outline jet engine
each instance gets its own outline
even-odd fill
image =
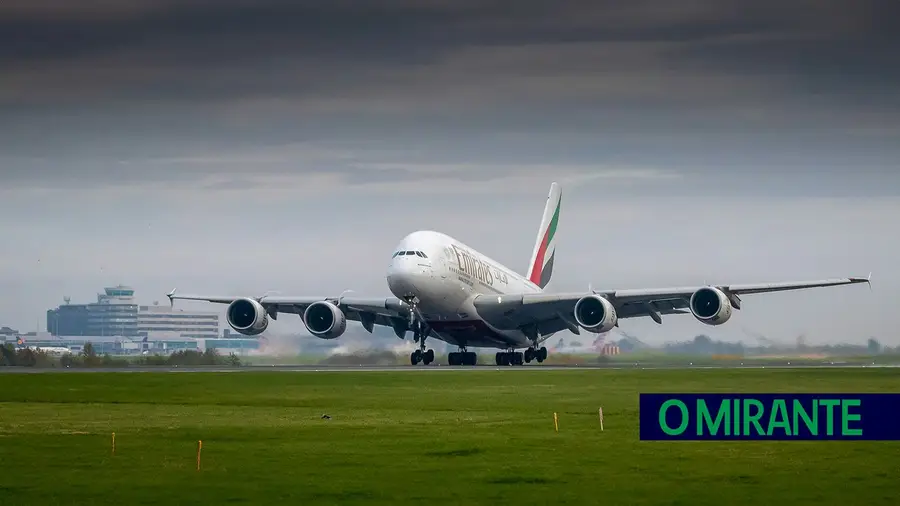
[[[265,310],[261,304],[255,300],[250,298],[239,298],[230,303],[226,312],[226,318],[229,325],[236,331],[244,335],[255,336],[265,331],[268,325],[268,316]]]
[[[346,329],[346,316],[340,308],[328,301],[320,301],[309,305],[303,314],[303,321],[308,331],[315,336],[321,339],[333,339],[342,335]]]
[[[705,287],[699,289],[691,296],[690,303],[690,309],[694,316],[700,321],[705,324],[715,326],[723,324],[729,320],[732,314],[732,305],[727,295],[720,289],[713,287]]]
[[[596,295],[591,295],[581,298],[576,304],[574,310],[574,314],[577,324],[592,333],[603,333],[608,332],[614,328],[617,324],[617,314],[613,305],[606,298]]]

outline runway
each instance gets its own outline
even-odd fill
[[[484,372],[491,371],[505,372],[524,371],[626,370],[693,370],[729,369],[817,369],[900,368],[900,364],[866,364],[764,365],[731,366],[689,365],[611,365],[589,364],[587,365],[542,365],[507,367],[491,365],[465,366],[413,366],[407,365],[385,366],[367,366],[278,365],[264,366],[241,366],[237,367],[203,366],[184,367],[172,366],[138,366],[114,368],[43,368],[21,367],[0,367],[0,374],[85,373],[230,373],[253,372],[285,372],[306,373],[321,372],[325,373],[338,372],[418,372],[444,371],[455,372],[480,371]]]

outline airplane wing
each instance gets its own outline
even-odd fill
[[[575,304],[583,297],[594,294],[604,297],[615,307],[618,318],[649,317],[661,325],[662,315],[677,314],[690,314],[690,297],[703,286],[655,289],[605,290],[592,290],[582,293],[550,294],[546,293],[493,296],[484,295],[477,298],[474,304],[480,316],[491,325],[501,329],[519,329],[529,334],[537,333],[542,336],[565,330],[579,334],[579,328],[574,319]],[[726,294],[735,310],[741,308],[741,295],[784,291],[862,283],[870,283],[871,274],[868,278],[846,278],[780,283],[720,285],[715,287]]]
[[[268,295],[260,297],[214,296],[183,294],[178,294],[173,290],[167,294],[171,304],[176,300],[192,300],[223,304],[229,304],[238,299],[245,298],[250,298],[255,300],[263,306],[271,319],[276,320],[278,313],[290,313],[302,315],[308,306],[316,302],[325,301],[331,302],[342,309],[347,319],[360,322],[367,331],[371,333],[375,325],[392,327],[397,335],[402,338],[409,329],[409,317],[411,309],[406,302],[394,297],[382,298],[363,298],[339,296],[335,297],[311,296],[280,296]]]

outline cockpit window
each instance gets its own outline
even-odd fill
[[[398,251],[393,254],[392,258],[399,256],[418,256],[422,258],[429,258],[421,251],[412,251],[406,250],[408,251]]]

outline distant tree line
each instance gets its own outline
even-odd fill
[[[26,348],[17,349],[11,344],[6,344],[0,348],[0,366],[15,366],[38,367],[48,367],[53,366],[54,362],[47,352],[38,351]]]
[[[698,335],[692,341],[671,343],[667,343],[664,347],[664,351],[668,353],[675,354],[706,355],[736,355],[741,356],[745,354],[745,349],[743,344],[739,342],[735,343],[713,340],[705,335]]]
[[[714,340],[705,335],[699,335],[690,341],[678,342],[665,344],[662,349],[667,353],[697,355],[737,355],[742,356],[761,355],[779,353],[816,353],[831,356],[851,356],[889,354],[895,354],[900,353],[900,347],[892,349],[881,345],[875,338],[869,338],[865,345],[847,344],[824,345],[780,346],[746,346],[741,342],[736,343]],[[618,343],[623,352],[631,351],[631,344],[623,340]]]
[[[136,365],[157,366],[240,366],[241,362],[240,357],[233,353],[226,356],[220,355],[216,349],[209,348],[202,352],[194,350],[179,350],[167,356],[159,355],[144,355],[137,358],[132,362]]]
[[[126,367],[130,365],[151,366],[241,366],[241,358],[233,353],[226,356],[220,355],[214,347],[202,352],[194,350],[180,350],[168,355],[144,355],[135,358],[115,357],[108,354],[98,355],[94,346],[88,341],[79,354],[67,353],[58,358],[43,351],[26,348],[17,349],[10,344],[0,347],[0,366],[47,367],[62,367],[66,368],[91,367]]]

